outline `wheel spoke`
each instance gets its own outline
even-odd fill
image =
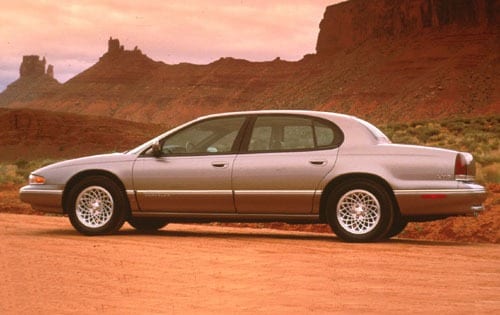
[[[98,186],[90,186],[81,191],[76,200],[76,204],[75,205],[77,218],[83,225],[89,228],[98,228],[103,226],[108,223],[111,218],[113,213],[114,203],[112,196],[105,188]]]
[[[380,219],[381,211],[379,203],[376,197],[368,191],[364,190],[352,190],[343,195],[340,199],[337,206],[337,218],[340,225],[347,231],[353,234],[363,234],[368,233],[376,227]]]

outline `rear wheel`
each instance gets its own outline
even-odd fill
[[[394,210],[390,196],[384,187],[374,181],[367,179],[354,179],[343,183],[337,188],[332,191],[328,199],[327,208],[327,216],[328,222],[336,235],[344,241],[353,242],[366,242],[378,240],[386,235],[393,223],[394,217]]]
[[[71,189],[68,196],[68,202],[67,211],[71,223],[76,230],[85,235],[94,235],[111,234],[119,230],[125,220],[127,205],[123,192],[117,184],[109,178],[102,176],[90,176],[82,180]]]
[[[401,233],[406,227],[408,223],[408,221],[404,218],[400,216],[396,216],[396,217],[393,222],[393,223],[386,236],[386,238],[390,238],[395,236]]]
[[[133,217],[129,218],[128,222],[131,226],[140,231],[146,232],[150,232],[155,231],[164,227],[168,224],[168,221],[164,219],[158,218],[144,218]]]

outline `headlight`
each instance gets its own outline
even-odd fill
[[[40,185],[45,184],[45,180],[46,181],[44,177],[32,174],[30,174],[29,179],[29,184],[36,185]]]

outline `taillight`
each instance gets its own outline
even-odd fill
[[[464,153],[458,153],[455,160],[455,172],[454,170],[456,180],[465,181],[470,181],[474,180],[475,171],[474,162],[472,157],[473,156],[469,154],[465,155]]]

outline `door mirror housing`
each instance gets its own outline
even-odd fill
[[[153,156],[158,157],[162,156],[162,150],[159,142],[154,142],[152,145],[152,150]]]

